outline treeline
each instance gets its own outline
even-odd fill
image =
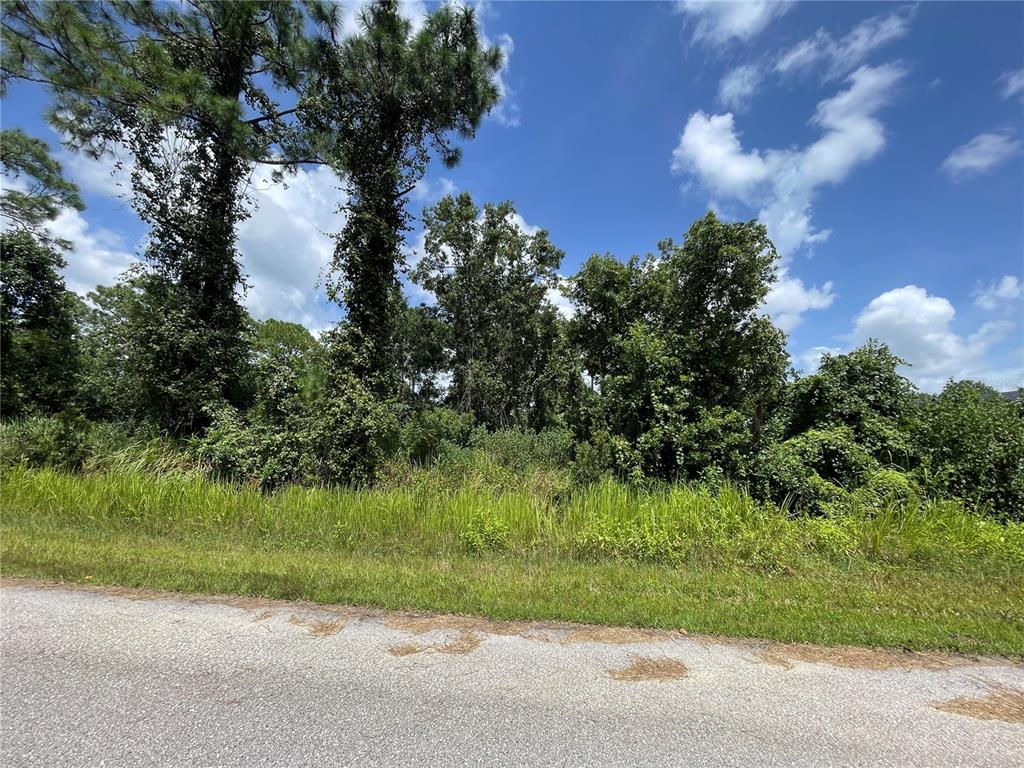
[[[393,2],[373,2],[362,15],[362,34],[341,39],[334,4],[272,2],[171,4],[13,4],[3,19],[3,83],[20,78],[44,83],[54,98],[50,117],[74,147],[97,154],[115,142],[131,154],[131,203],[150,230],[142,265],[81,301],[63,287],[61,248],[44,226],[64,207],[82,203],[39,141],[5,130],[2,157],[5,175],[32,181],[4,192],[2,343],[4,418],[57,414],[79,432],[81,420],[119,422],[183,439],[221,474],[260,485],[370,483],[384,460],[432,463],[452,447],[482,445],[494,434],[519,435],[524,452],[542,443],[583,482],[609,472],[632,481],[661,480],[743,484],[754,496],[808,511],[834,510],[851,499],[883,505],[913,496],[956,497],[1000,518],[1024,518],[1024,407],[974,382],[951,383],[939,397],[923,396],[896,370],[903,362],[874,341],[846,355],[825,356],[816,375],[795,377],[782,334],[759,309],[776,275],[778,256],[761,223],[724,223],[710,213],[693,224],[680,242],[661,241],[657,255],[623,261],[595,254],[571,278],[559,275],[563,254],[544,231],[523,232],[511,203],[477,205],[468,194],[447,197],[424,212],[425,254],[411,266],[401,258],[410,220],[406,198],[435,155],[450,165],[459,161],[458,138],[469,139],[498,98],[499,50],[483,46],[472,10],[441,7],[415,31]],[[297,324],[249,319],[239,300],[242,278],[235,242],[237,225],[247,213],[243,180],[257,163],[274,163],[284,174],[310,162],[329,165],[349,194],[326,294],[345,309],[345,320],[317,339]],[[437,302],[409,307],[399,281],[403,271]],[[575,308],[571,318],[562,317],[550,298],[556,290]],[[164,151],[168,135],[175,139],[173,158]]]

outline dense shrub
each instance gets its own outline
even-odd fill
[[[921,455],[921,466],[917,473],[926,489],[936,495],[962,498],[1000,518],[1024,521],[1024,401],[1011,402],[990,388],[974,382],[949,382],[941,394],[925,403],[913,435],[916,450]]]
[[[63,413],[53,417],[34,417],[0,424],[0,461],[5,468],[21,464],[30,467],[46,467],[90,473],[111,472],[129,472],[159,475],[174,474],[186,476],[206,475],[209,468],[181,445],[169,439],[133,430],[123,424],[104,422],[91,422],[73,413]]]
[[[860,486],[867,474],[878,467],[877,461],[861,446],[855,442],[853,432],[848,427],[838,426],[830,429],[813,429],[779,443],[771,444],[758,458],[754,487],[758,494],[780,503],[788,502],[797,508],[809,511],[821,511],[825,505],[839,501],[847,492]]]
[[[468,443],[475,424],[472,415],[441,407],[427,407],[412,412],[402,425],[400,438],[402,454],[414,463],[428,463],[450,447],[465,447]]]
[[[93,425],[80,416],[62,412],[56,418],[33,417],[4,424],[0,429],[2,437],[2,460],[5,467],[23,463],[31,467],[52,467],[69,470],[81,469],[89,453],[89,440]]]

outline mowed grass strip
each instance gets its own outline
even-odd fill
[[[316,551],[267,550],[221,543],[125,535],[115,536],[72,530],[35,532],[4,526],[0,556],[3,575],[83,583],[141,587],[189,593],[228,594],[476,615],[494,619],[555,620],[687,630],[692,633],[824,644],[861,645],[1024,657],[1024,583],[1020,580],[998,584],[985,580],[883,568],[772,575],[742,569],[699,570],[616,562],[585,563],[553,559],[526,561],[506,556],[367,556]]]
[[[824,552],[812,536],[821,534],[821,523],[789,518],[779,511],[759,509],[728,493],[721,499],[679,490],[676,497],[629,497],[609,488],[586,492],[612,498],[613,505],[594,504],[594,495],[571,499],[559,506],[519,503],[516,493],[496,496],[469,490],[446,496],[420,488],[400,492],[291,490],[269,497],[206,480],[140,476],[80,475],[12,468],[0,478],[3,507],[0,572],[5,576],[139,587],[194,593],[221,593],[477,615],[494,619],[553,620],[685,630],[693,633],[835,645],[847,644],[1024,657],[1024,575],[1018,564],[1017,530],[939,510],[937,518],[891,521],[880,539],[877,520],[847,531],[856,548]],[[626,528],[628,536],[652,530],[681,535],[693,544],[670,562],[645,562],[577,547],[578,542],[617,533],[599,518],[605,506],[620,519],[639,519],[644,525]],[[493,535],[503,548],[470,551]],[[476,526],[482,512],[494,530]],[[780,555],[766,560],[763,551]]]

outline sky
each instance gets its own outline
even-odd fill
[[[485,2],[477,5],[484,36],[507,53],[500,79],[502,102],[486,119],[455,170],[434,165],[409,200],[414,217],[449,192],[469,191],[477,203],[513,200],[527,229],[544,228],[566,255],[560,274],[571,275],[592,253],[647,254],[664,238],[682,239],[691,222],[711,209],[727,220],[760,218],[781,255],[777,279],[764,308],[787,333],[795,368],[811,373],[823,352],[844,352],[874,336],[911,364],[903,372],[926,391],[938,391],[949,378],[975,378],[1003,390],[1024,385],[1024,3],[955,3]],[[343,217],[341,182],[326,168],[309,168],[279,185],[258,167],[250,179],[251,215],[239,228],[239,245],[249,286],[243,300],[255,317],[298,321],[317,332],[333,325],[342,312],[324,300],[323,279]],[[74,244],[65,274],[70,287],[82,293],[112,281],[142,253],[146,231],[124,201],[126,190],[110,158],[96,162],[66,150],[41,117],[48,98],[37,86],[18,83],[3,101],[2,123],[48,140],[84,194],[85,212],[64,211],[52,228]],[[414,260],[423,238],[418,229],[408,234],[408,259]],[[407,3],[404,11],[416,24],[423,18],[424,3]],[[411,302],[430,300],[414,286],[406,286]],[[346,28],[356,29],[355,3],[348,5]]]

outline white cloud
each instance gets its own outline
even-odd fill
[[[833,291],[833,284],[830,280],[822,286],[806,286],[801,279],[791,276],[784,270],[772,287],[764,303],[764,309],[771,315],[774,322],[779,328],[788,333],[802,323],[803,315],[806,311],[827,309],[837,297]]]
[[[677,0],[675,7],[677,12],[685,14],[695,22],[693,39],[719,45],[734,39],[743,41],[751,39],[764,30],[774,19],[783,15],[791,9],[792,3],[778,0],[750,0],[746,2],[731,2],[708,0]]]
[[[1014,276],[1007,275],[997,282],[993,282],[986,287],[977,289],[973,294],[976,306],[989,311],[997,311],[1020,306],[1019,301],[1024,293],[1020,279]]]
[[[1024,93],[1024,68],[1016,70],[1003,73],[997,81],[1001,86],[1001,94],[1002,98],[1007,99],[1019,93]]]
[[[844,350],[838,347],[822,346],[814,346],[794,356],[794,362],[799,370],[808,375],[816,372],[820,365],[822,359],[826,354],[833,355],[842,354]]]
[[[674,150],[671,165],[672,172],[693,174],[714,193],[760,207],[759,217],[767,226],[772,239],[785,261],[803,246],[823,242],[830,235],[830,230],[816,230],[811,222],[812,202],[819,187],[842,182],[854,168],[878,155],[885,146],[884,126],[874,115],[888,100],[905,71],[895,63],[874,67],[861,67],[850,76],[848,88],[819,103],[811,122],[823,129],[822,137],[805,147],[764,151],[743,149],[732,114],[712,115],[699,111],[691,115]]]
[[[755,65],[743,65],[730,70],[720,81],[718,91],[718,99],[726,108],[739,112],[746,110],[762,79],[762,73],[759,67]]]
[[[79,212],[73,209],[64,209],[48,227],[54,237],[66,240],[72,244],[72,249],[64,254],[67,264],[64,274],[68,288],[82,295],[94,290],[99,285],[110,285],[130,266],[138,261],[119,234],[102,227],[95,227]]]
[[[924,289],[914,285],[908,285],[881,294],[873,299],[855,318],[853,331],[849,338],[853,344],[861,344],[869,338],[876,338],[890,346],[895,353],[912,365],[905,373],[920,387],[927,391],[938,391],[949,378],[992,380],[991,367],[985,357],[994,346],[1007,338],[1014,327],[1014,322],[1003,320],[985,322],[971,335],[958,334],[952,327],[956,310],[947,298],[931,295]]]
[[[734,123],[734,114],[709,115],[699,110],[691,115],[673,152],[671,170],[676,173],[694,173],[713,191],[726,197],[745,199],[751,195],[755,188],[768,178],[769,170],[766,162],[757,150],[747,153],[743,151]]]
[[[868,18],[857,25],[847,34],[838,40],[822,28],[811,37],[804,40],[779,55],[775,65],[776,71],[786,74],[806,70],[813,65],[824,69],[824,76],[828,79],[843,77],[867,59],[870,54],[881,47],[903,37],[909,32],[910,24],[916,10],[916,6],[907,6],[897,11]]]
[[[324,303],[321,283],[333,255],[334,243],[332,235],[344,226],[345,216],[338,210],[345,198],[335,174],[327,168],[320,166],[310,170],[301,169],[282,183],[272,183],[270,170],[265,166],[257,166],[250,183],[250,192],[254,201],[253,214],[239,225],[238,243],[243,270],[249,277],[250,287],[243,302],[257,319],[275,318],[300,323],[310,328],[323,328],[339,315],[337,309]]]
[[[448,195],[456,194],[458,188],[452,180],[446,177],[440,177],[432,182],[428,177],[423,177],[415,186],[411,194],[412,199],[421,202],[429,204],[433,203]]]
[[[958,181],[986,173],[1008,159],[1021,152],[1024,146],[1020,141],[1004,133],[983,133],[975,137],[968,142],[954,149],[942,164],[942,169],[947,172],[954,181]]]

